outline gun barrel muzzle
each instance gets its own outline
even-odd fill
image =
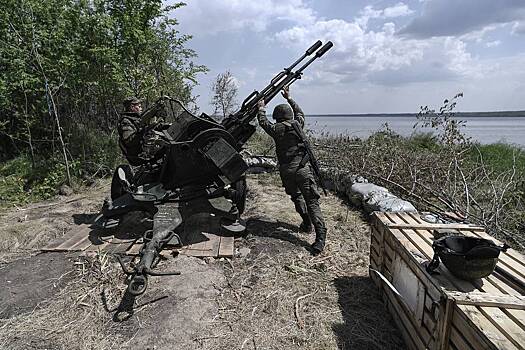
[[[325,53],[331,48],[333,47],[333,43],[330,41],[328,41],[323,47],[316,52],[316,56],[319,57],[320,57]]]
[[[322,43],[319,39],[318,41],[311,46],[306,52],[307,57],[308,56],[312,54],[314,52],[320,47],[321,47]]]

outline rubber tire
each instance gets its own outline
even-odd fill
[[[235,191],[234,196],[233,194],[232,200],[236,205],[240,215],[245,211],[246,203],[247,189],[246,178],[244,175],[241,179],[236,182],[232,184],[232,189],[236,190]]]
[[[112,178],[110,194],[111,194],[111,199],[114,200],[120,197],[126,193],[126,192],[120,179],[118,174],[118,170],[121,169],[124,171],[126,178],[130,182],[133,176],[133,173],[130,165],[124,164],[125,165],[120,165],[116,168]]]

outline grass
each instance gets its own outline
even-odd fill
[[[61,185],[66,183],[66,170],[62,155],[56,154],[37,155],[34,167],[29,155],[23,154],[0,164],[0,207],[11,205],[19,205],[49,199],[57,195]],[[84,185],[93,183],[94,179],[111,176],[117,165],[125,162],[120,152],[116,135],[102,135],[96,134],[92,131],[85,131],[79,130],[78,134],[71,136],[71,145],[68,150],[70,171],[72,179],[72,188],[77,189]]]
[[[519,170],[525,171],[525,152],[522,148],[504,143],[495,143],[486,145],[476,144],[470,152],[471,160],[478,162],[482,160],[486,164],[493,170],[499,172],[503,172],[513,168],[514,167]]]

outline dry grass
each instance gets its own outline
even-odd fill
[[[110,263],[109,257],[105,255],[97,255],[92,258],[78,260],[75,264],[75,276],[57,295],[50,299],[42,302],[31,312],[5,319],[0,320],[0,349],[113,349],[124,343],[132,331],[133,321],[125,327],[112,321],[112,315],[106,311],[104,303],[109,307],[118,303],[124,287],[122,274],[115,264]]]
[[[104,198],[107,194],[108,180],[98,183],[85,192],[72,195],[71,197],[59,197],[53,200],[31,204],[22,208],[15,206],[11,208],[4,208],[0,214],[0,266],[21,257],[34,254],[42,247],[54,238],[62,236],[68,232],[74,224],[84,219],[85,213],[96,213],[99,209]]]
[[[197,258],[175,259],[165,265],[180,264],[179,268],[194,266],[182,276],[156,278],[143,299],[134,300],[134,314],[124,321],[115,319],[114,309],[122,302],[125,288],[124,277],[118,266],[105,255],[97,255],[86,260],[77,260],[72,280],[53,297],[42,302],[31,312],[0,320],[0,349],[96,349],[137,348],[153,344],[159,349],[184,348],[193,349],[404,349],[403,344],[368,275],[369,231],[365,218],[332,195],[322,198],[322,208],[329,230],[326,251],[318,257],[312,257],[306,249],[315,236],[295,232],[299,219],[279,183],[278,174],[254,176],[249,178],[250,191],[247,210],[244,216],[248,221],[249,236],[236,241],[237,257],[206,265]],[[216,280],[205,284],[199,282],[212,276],[207,271],[214,271]],[[155,303],[159,294],[164,300]]]
[[[219,299],[219,313],[217,319],[212,323],[201,341],[201,347],[208,349],[239,348],[250,349],[403,349],[403,344],[368,275],[369,235],[368,226],[359,212],[350,209],[339,199],[333,196],[322,198],[322,209],[329,229],[327,249],[319,257],[312,257],[305,247],[313,241],[314,236],[295,232],[299,219],[282,189],[274,187],[275,175],[261,175],[258,180],[249,182],[252,195],[248,209],[244,216],[248,219],[249,237],[238,242],[239,252],[245,256],[224,263],[224,267],[229,287],[223,290]]]

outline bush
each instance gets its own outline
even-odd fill
[[[65,170],[63,165],[54,158],[36,164],[34,170],[29,156],[23,155],[3,164],[0,168],[0,206],[4,206],[10,204],[18,204],[27,203],[32,201],[50,198],[57,194],[57,188],[64,182],[65,176]]]
[[[469,153],[473,162],[484,162],[491,170],[501,172],[505,171],[514,167],[517,169],[521,169],[521,171],[525,171],[525,151],[518,147],[503,143],[497,143],[486,145],[475,144]]]

